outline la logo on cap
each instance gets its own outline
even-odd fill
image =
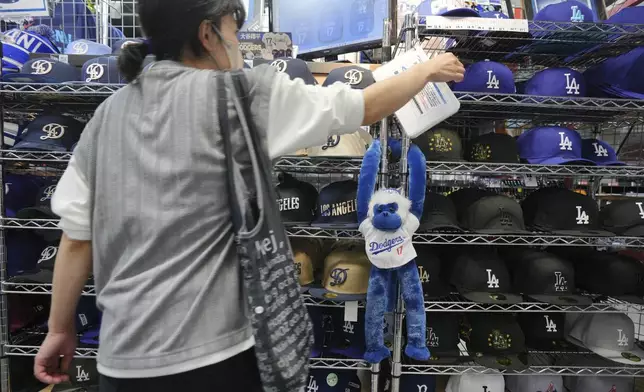
[[[568,95],[579,95],[580,93],[580,87],[576,80],[575,76],[571,78],[571,74],[569,73],[565,73],[564,75],[566,78],[566,91]]]
[[[573,144],[569,137],[570,136],[567,136],[565,132],[559,132],[560,138],[560,142],[559,147],[560,145],[560,150],[565,150],[572,151]]]
[[[44,75],[48,74],[52,71],[53,67],[53,63],[49,61],[45,60],[39,60],[32,63],[31,67],[34,72],[33,73],[37,75]]]
[[[84,54],[88,52],[89,48],[89,47],[86,42],[75,42],[74,44],[73,42],[72,48],[73,52],[77,54]]]
[[[274,60],[270,65],[278,70],[278,72],[282,73],[285,72],[288,66],[287,62],[285,60],[279,59],[278,60]]]
[[[103,65],[104,64],[94,63],[87,67],[86,72],[88,76],[86,79],[86,82],[90,82],[96,80],[98,80],[104,75],[105,69]]]
[[[583,13],[579,10],[578,6],[574,5],[570,7],[572,8],[571,9],[572,15],[570,19],[573,22],[584,22],[584,17]]]
[[[351,85],[357,85],[361,83],[363,79],[363,72],[355,69],[352,69],[345,72],[344,77],[346,81],[346,84]]]
[[[551,320],[548,315],[544,315],[544,316],[546,323],[546,331],[550,333],[558,332],[557,331],[557,326],[553,319]]]
[[[499,81],[493,71],[494,70],[489,70],[487,71],[488,75],[487,88],[490,89],[499,89]]]
[[[60,139],[64,135],[66,127],[62,125],[55,123],[51,123],[46,125],[42,128],[42,132],[46,135],[40,136],[40,140],[56,139]]]
[[[491,269],[486,269],[487,273],[488,281],[487,279],[488,288],[499,288],[499,279],[493,274]]]
[[[432,327],[428,327],[426,330],[426,341],[428,346],[431,347],[439,347],[440,345],[440,340],[439,338],[434,331]]]

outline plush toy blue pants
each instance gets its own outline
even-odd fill
[[[426,323],[423,294],[415,259],[403,266],[392,269],[380,269],[372,265],[370,274],[369,287],[367,295],[365,332],[367,349],[364,359],[370,363],[378,363],[390,356],[390,351],[384,344],[384,314],[386,310],[395,308],[395,297],[390,295],[398,280],[402,288],[402,295],[406,309],[407,341],[405,353],[408,357],[418,360],[426,360],[430,359],[430,353],[426,345]]]

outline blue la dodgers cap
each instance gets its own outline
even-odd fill
[[[71,117],[51,114],[45,114],[37,117],[29,124],[19,136],[19,140],[13,147],[14,150],[31,150],[54,151],[71,151],[80,138],[81,133],[84,127],[82,123]]]
[[[363,359],[366,351],[365,326],[365,309],[358,309],[358,322],[345,321],[343,317],[335,317],[334,320],[336,323],[334,337],[331,346],[330,351],[335,357],[339,355],[354,359]]]
[[[525,94],[542,96],[563,97],[585,97],[587,88],[585,78],[582,74],[572,69],[564,67],[558,67],[556,68],[549,68],[535,74],[525,85]]]
[[[273,60],[255,59],[252,65],[257,66],[263,64],[268,64],[279,72],[287,74],[291,80],[300,79],[307,85],[316,85],[317,83],[306,62],[300,59],[286,58],[279,58]]]
[[[118,63],[118,57],[114,56],[106,56],[92,59],[84,63],[81,73],[81,82],[89,84],[122,84],[126,82],[119,70]]]
[[[598,21],[592,10],[587,6],[580,2],[573,0],[569,0],[551,4],[545,7],[534,16],[534,21],[566,22],[581,23],[590,23]]]
[[[322,369],[311,369],[309,375],[304,391],[327,392],[361,392],[361,383],[356,370]]]
[[[644,47],[639,47],[619,56],[607,59],[597,66],[587,70],[584,74],[591,83],[595,87],[610,95],[622,98],[633,99],[644,99],[644,79],[640,76],[642,68],[644,70]]]
[[[38,34],[17,29],[13,29],[4,33],[4,37],[2,41],[3,56],[2,59],[2,68],[3,74],[20,72],[25,64],[29,61],[31,53],[36,53],[53,54],[58,53],[58,49],[46,38]]]
[[[582,157],[594,162],[598,165],[607,166],[622,166],[626,164],[618,160],[616,152],[611,145],[603,141],[596,139],[584,139],[582,142]]]
[[[32,206],[36,203],[36,199],[38,192],[44,184],[44,183],[34,176],[22,175],[7,173],[4,180],[5,196],[4,200],[6,211],[6,216],[10,218],[15,218],[18,211]]]
[[[54,59],[46,58],[36,58],[26,62],[19,73],[8,74],[3,76],[2,80],[5,82],[16,83],[63,83],[78,80],[79,74],[78,69],[72,65]]]
[[[353,65],[345,67],[337,68],[329,73],[322,86],[329,86],[339,82],[347,85],[354,89],[364,89],[375,83],[375,80],[371,71],[360,66]]]
[[[469,65],[466,70],[463,81],[454,84],[451,90],[456,91],[476,92],[493,94],[500,93],[512,94],[516,92],[516,88],[512,71],[506,66],[502,64],[490,61],[482,61]]]
[[[400,377],[400,386],[399,390],[402,392],[410,391],[411,392],[416,392],[420,391],[425,392],[436,392],[436,378],[434,375],[416,374],[402,374]]]
[[[527,132],[522,134],[517,140],[517,144],[521,158],[532,164],[550,164],[554,165],[561,164],[596,164],[593,161],[582,158],[582,139],[578,132],[570,129],[556,126],[550,126],[548,127],[539,127],[532,129]]]
[[[86,55],[99,55],[99,56],[111,54],[113,50],[109,46],[88,40],[84,39],[74,41],[70,42],[65,49],[65,54]]]
[[[464,3],[456,1],[449,1],[426,0],[418,5],[416,12],[421,16],[441,16],[464,17],[479,17],[479,13],[472,8],[466,7]]]

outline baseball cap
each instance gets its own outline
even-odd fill
[[[329,136],[325,145],[308,148],[308,155],[312,157],[326,157],[330,156],[345,157],[363,157],[372,141],[372,136],[366,131],[361,129],[353,133],[342,135],[335,135]]]
[[[419,229],[424,230],[458,231],[462,231],[458,224],[456,208],[451,200],[447,197],[441,194],[428,191],[425,196],[423,209],[423,213],[421,219]]]
[[[432,129],[413,139],[413,143],[419,147],[425,156],[427,161],[462,161],[463,149],[461,139],[457,131],[443,129]]]
[[[456,0],[443,1],[437,0],[425,0],[419,4],[416,10],[416,13],[421,16],[441,16],[464,17],[477,17],[480,15],[475,10],[466,6],[464,2]]]
[[[436,377],[432,375],[418,374],[402,374],[400,377],[399,389],[401,392],[405,391],[418,392],[416,391],[427,392],[435,392],[436,388]]]
[[[523,302],[520,295],[512,294],[510,276],[509,271],[494,249],[476,248],[472,249],[458,250],[452,266],[450,283],[454,285],[462,296],[473,302],[491,304],[511,304]]]
[[[78,80],[79,74],[78,69],[72,65],[54,59],[46,58],[36,58],[26,62],[19,73],[12,73],[4,75],[1,79],[5,82],[14,83],[60,83]]]
[[[584,139],[582,142],[582,158],[594,161],[597,165],[608,166],[613,166],[626,165],[617,159],[617,154],[611,145],[603,141],[596,139]]]
[[[596,66],[585,71],[586,80],[590,82],[592,86],[611,96],[630,99],[644,99],[644,84],[640,75],[641,70],[644,66],[644,47],[638,47],[622,55],[610,58]],[[628,26],[622,26],[621,29],[628,29]],[[641,19],[637,21],[640,23]]]
[[[534,16],[534,21],[569,22],[577,23],[581,22],[588,23],[596,22],[596,17],[590,8],[582,3],[574,0],[569,0],[551,4],[545,7]]]
[[[470,187],[468,188],[462,188],[456,191],[449,194],[448,197],[453,203],[456,209],[457,213],[458,220],[461,221],[465,215],[467,208],[475,202],[480,199],[487,196],[493,196],[497,194],[486,189],[476,188]]]
[[[100,333],[100,324],[99,326],[93,327],[82,333],[80,340],[81,344],[88,345],[97,346],[99,345]]]
[[[427,361],[422,361],[423,364],[429,363],[432,364],[452,364],[458,362],[460,355],[459,342],[460,344],[460,323],[459,316],[452,312],[427,312],[426,317],[426,345],[430,351],[432,357]]]
[[[82,70],[81,82],[91,84],[121,84],[125,83],[125,79],[120,73],[118,65],[118,57],[114,56],[108,56],[104,57],[100,57],[92,59],[84,63]]]
[[[12,29],[2,33],[2,68],[3,74],[7,73],[18,72],[23,68],[23,65],[29,61],[31,53],[53,54],[60,53],[55,45],[46,37],[35,32],[25,31],[18,29]]]
[[[494,392],[500,391],[503,392],[505,387],[505,382],[502,374],[464,374],[462,375],[455,375],[450,377],[446,387],[445,392],[477,392],[481,391]]]
[[[416,263],[425,299],[435,299],[449,295],[451,291],[449,285],[442,281],[441,277],[441,261],[430,245],[416,245],[415,248],[417,254]]]
[[[8,304],[9,328],[10,332],[14,332],[26,327],[47,321],[50,298],[37,295],[8,295]]]
[[[310,371],[306,387],[304,389],[305,391],[328,392],[361,392],[361,383],[356,370],[322,369],[310,369]]]
[[[334,336],[336,323],[334,319],[337,318],[343,318],[342,308],[315,306],[307,306],[307,310],[312,321],[314,338],[314,343],[311,355],[312,358],[328,356],[329,352]]]
[[[531,249],[520,249],[515,251],[504,253],[504,257],[513,273],[513,287],[516,292],[521,292],[528,297],[539,302],[557,305],[589,305],[593,303],[591,299],[577,294],[575,283],[575,272],[572,263],[553,254]]]
[[[27,175],[20,175],[8,173],[5,176],[5,180],[4,184],[5,194],[4,200],[6,212],[6,216],[10,218],[15,218],[17,211],[33,206],[36,202],[38,192],[42,186],[42,182],[35,177]]]
[[[32,150],[55,151],[59,152],[72,151],[73,146],[77,143],[84,128],[83,124],[71,117],[67,116],[51,114],[45,114],[37,117],[30,123],[27,126],[19,136],[18,141],[12,148],[16,150]]]
[[[480,17],[484,18],[501,19],[509,19],[509,17],[503,13],[502,12],[494,11],[485,11],[479,13]]]
[[[350,66],[333,69],[328,75],[323,84],[323,86],[329,86],[335,83],[342,83],[348,85],[354,89],[364,89],[375,83],[375,80],[371,71],[370,70],[360,66],[354,65]]]
[[[601,226],[605,229],[618,235],[627,236],[644,237],[644,199],[638,198],[628,198],[626,199],[614,201],[602,208],[599,217]]]
[[[101,314],[96,305],[96,297],[82,296],[79,300],[76,310],[76,316],[75,320],[76,324],[76,331],[79,333],[89,329],[94,326],[100,324],[101,318]]]
[[[526,344],[529,348],[540,351],[559,351],[567,349],[571,346],[565,339],[565,313],[551,313],[521,312],[517,314],[517,320],[524,334]]]
[[[314,186],[306,182],[300,181],[289,174],[285,173],[279,173],[278,178],[279,183],[276,187],[278,198],[278,205],[282,219],[285,224],[301,224],[308,225],[314,219],[317,205],[318,193]]]
[[[505,387],[508,392],[564,392],[563,385],[563,380],[562,376],[552,375],[537,375],[515,376],[509,376],[511,375],[505,377]]]
[[[65,49],[65,54],[86,55],[97,55],[99,56],[111,54],[112,50],[109,46],[88,40],[84,39],[81,39],[70,42]]]
[[[32,262],[35,261],[35,267],[28,271],[26,271],[22,274],[17,276],[13,279],[14,282],[27,283],[50,284],[53,282],[53,275],[55,259],[58,252],[58,243],[53,241],[46,241],[42,240],[33,243],[36,255]],[[28,256],[32,257],[35,255],[30,255]]]
[[[586,97],[586,84],[584,76],[580,73],[572,69],[563,67],[553,68],[546,69],[535,74],[532,78],[528,80],[525,86],[525,94],[532,95],[558,97]]]
[[[519,370],[527,367],[524,361],[523,357],[527,358],[524,335],[519,325],[511,314],[489,313],[485,314],[472,314],[468,316],[470,332],[467,347],[470,354],[477,363],[488,368],[503,370],[508,369]]]
[[[313,297],[341,301],[356,301],[365,299],[367,291],[371,265],[362,246],[359,243],[345,248],[336,248],[325,258],[323,271],[322,283],[322,287],[310,287],[309,292]]]
[[[77,387],[95,385],[99,383],[99,373],[97,369],[97,361],[92,358],[74,358],[69,365],[67,372],[71,385]],[[86,389],[81,389],[76,392],[86,391]],[[57,392],[60,390],[52,389],[52,392]]]
[[[7,257],[7,272],[10,277],[26,273],[36,269],[39,261],[42,258],[41,253],[45,248],[45,244],[43,239],[31,230],[8,230],[6,233]]]
[[[300,286],[303,292],[307,290],[309,285],[315,281],[315,275],[317,268],[318,257],[321,251],[320,243],[315,240],[304,238],[291,238],[290,241],[296,268],[296,273],[299,279]]]
[[[144,42],[142,39],[135,38],[137,39],[127,39],[119,40],[113,43],[111,47],[112,51],[112,55],[113,54],[117,55],[121,53],[122,49],[131,44],[136,44]]]
[[[613,234],[600,229],[599,211],[596,203],[591,197],[563,188],[544,188],[531,193],[524,201],[522,205],[527,226],[542,231],[565,235],[582,235],[610,236]]]
[[[510,135],[495,133],[489,133],[475,137],[471,140],[467,147],[465,156],[468,161],[474,162],[509,163],[519,163],[519,154],[516,139]]]
[[[280,73],[284,73],[288,75],[291,80],[300,79],[307,85],[317,85],[317,82],[305,61],[300,59],[286,58],[279,58],[274,60],[256,59],[253,60],[253,66],[257,66],[263,64],[267,64],[276,69]]]
[[[630,377],[617,377],[605,376],[600,376],[569,377],[571,382],[571,387],[570,392],[592,392],[596,391],[619,392],[632,392],[634,389],[634,378]]]
[[[517,93],[512,71],[505,65],[495,62],[486,60],[486,61],[477,62],[472,64],[467,67],[462,81],[453,84],[452,91],[485,93],[492,94],[512,94]]]
[[[495,195],[480,198],[468,206],[461,220],[462,226],[467,229],[478,233],[493,234],[501,234],[522,233],[526,232],[525,227],[522,208],[516,200],[504,195]]]
[[[578,342],[588,349],[601,356],[609,360],[623,364],[644,366],[644,351],[635,344],[634,324],[630,317],[622,313],[583,313],[575,323],[569,335],[573,343]]]
[[[40,189],[34,205],[23,209],[17,212],[16,217],[20,219],[53,219],[58,218],[51,209],[51,199],[56,189],[56,184],[50,184]]]
[[[593,161],[582,158],[582,139],[578,132],[567,128],[552,126],[534,128],[523,134],[517,139],[517,144],[520,157],[529,163],[534,164],[556,165],[561,164],[590,164],[595,165]]]
[[[363,359],[366,350],[365,333],[365,310],[362,308],[358,310],[358,317],[357,322],[346,321],[343,317],[334,317],[333,320],[336,324],[334,328],[334,333],[330,351],[334,357],[341,356],[353,359]]]
[[[322,227],[330,227],[337,226],[345,228],[358,228],[357,217],[357,203],[356,199],[357,191],[357,183],[352,180],[345,180],[332,183],[321,189],[318,199],[318,217],[312,224]]]

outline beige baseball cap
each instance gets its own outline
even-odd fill
[[[324,262],[324,269],[321,288],[310,288],[309,292],[313,297],[342,301],[356,301],[365,299],[368,287],[371,264],[368,259],[363,247],[358,245],[350,247],[342,248],[333,250],[326,258]]]
[[[362,157],[365,153],[372,141],[372,138],[367,129],[361,129],[351,134],[339,135],[330,136],[326,144],[321,146],[313,147],[308,150],[308,155],[312,157]]]

